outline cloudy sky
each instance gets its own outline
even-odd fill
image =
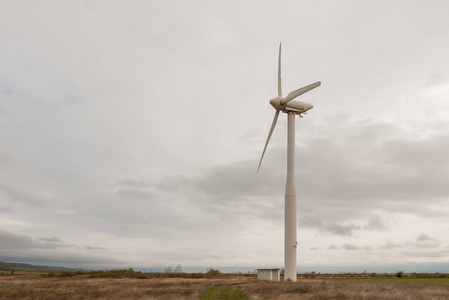
[[[343,271],[353,268],[419,270],[423,268],[449,271],[449,28],[448,1],[24,1],[0,0],[0,261],[22,262],[91,268],[176,266],[191,267],[283,267],[284,196],[286,165],[286,115],[281,114],[259,174],[255,173],[274,113],[268,101],[277,95],[277,59],[279,42],[283,43],[283,89],[285,93],[320,79],[322,86],[300,97],[315,107],[296,123],[296,158],[298,201],[298,270],[331,269]]]

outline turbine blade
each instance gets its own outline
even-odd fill
[[[267,146],[270,140],[272,134],[276,125],[279,114],[279,110],[277,110],[274,117],[271,128],[270,129],[268,137],[262,154],[259,165],[257,170],[257,174],[258,173],[264,156]]]
[[[317,87],[321,85],[321,82],[319,81],[296,90],[288,94],[281,102],[282,105],[284,105],[295,98]]]
[[[279,50],[278,68],[278,96],[282,96],[282,92],[281,79],[281,49],[282,43],[280,43]]]

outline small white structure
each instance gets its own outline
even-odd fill
[[[277,281],[280,281],[280,269],[278,268],[274,268],[276,269],[257,269],[258,273],[258,277],[256,277],[260,280]]]

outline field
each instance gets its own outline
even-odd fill
[[[92,278],[86,275],[68,276],[44,276],[40,274],[17,274],[15,275],[0,275],[0,299],[148,299],[324,299],[368,299],[372,300],[405,299],[411,300],[420,299],[445,300],[449,299],[449,278],[299,278],[297,283],[259,281],[253,276],[220,276],[216,278],[168,278],[160,277],[138,278]]]

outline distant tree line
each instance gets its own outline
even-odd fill
[[[44,274],[41,276],[50,278],[55,277],[71,277],[75,276],[93,278],[135,278],[139,279],[158,278],[210,278],[224,276],[218,269],[208,268],[205,273],[187,273],[183,272],[180,264],[179,264],[174,268],[170,266],[165,268],[165,273],[144,273],[140,271],[136,271],[132,268],[112,270],[105,271],[101,270],[95,271],[87,271],[65,272],[52,272]],[[226,274],[226,276],[232,276],[236,274]]]

